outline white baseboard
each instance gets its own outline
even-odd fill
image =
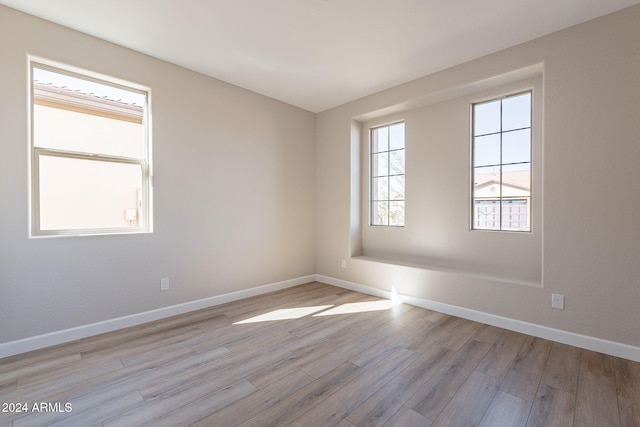
[[[11,356],[43,348],[74,341],[92,336],[173,316],[238,300],[279,290],[315,281],[316,275],[310,275],[297,278],[207,298],[148,311],[59,331],[49,333],[0,344],[0,358]]]
[[[438,302],[408,295],[398,294],[397,296],[404,303],[439,312],[518,332],[537,337],[602,353],[635,361],[640,362],[640,347],[620,343],[561,330],[526,322],[461,307]],[[356,283],[321,275],[316,275],[316,281],[383,298],[397,297],[390,292]]]

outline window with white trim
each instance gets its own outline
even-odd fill
[[[32,235],[70,235],[151,232],[151,181],[148,101],[149,91],[138,86],[87,73],[33,61],[30,64],[31,78],[31,210]]]
[[[473,104],[472,157],[472,230],[531,231],[531,181],[532,137],[532,92],[528,91],[488,101]]]
[[[405,126],[404,121],[374,128],[370,130],[371,151],[371,179],[370,183],[371,193],[371,207],[370,224],[378,226],[404,226],[405,206]]]

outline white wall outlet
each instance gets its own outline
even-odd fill
[[[170,282],[169,278],[162,278],[160,281],[160,289],[161,291],[165,291],[170,289]]]
[[[341,268],[346,269],[347,267],[347,261],[345,260],[341,260]]]
[[[560,294],[552,294],[552,307],[558,309],[564,310],[564,295]]]

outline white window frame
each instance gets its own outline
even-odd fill
[[[147,233],[153,232],[152,197],[151,127],[151,89],[141,85],[38,57],[28,56],[29,84],[29,107],[30,193],[30,207],[29,211],[30,237],[101,235]],[[143,107],[142,123],[144,130],[144,156],[139,158],[110,155],[79,151],[72,151],[39,147],[35,147],[34,132],[34,125],[35,88],[33,76],[33,68],[45,69],[57,73],[138,93],[144,95],[146,101]],[[39,161],[44,156],[94,161],[111,162],[121,164],[137,164],[141,168],[142,186],[138,199],[138,217],[139,225],[130,227],[94,228],[83,228],[42,230],[40,222]]]
[[[384,227],[401,228],[405,227],[406,219],[405,217],[406,213],[406,122],[403,120],[396,120],[396,121],[374,126],[369,129],[369,204],[369,225],[372,227]],[[405,179],[404,187],[405,197],[402,199],[391,199],[389,193],[386,200],[379,200],[374,198],[374,192],[375,186],[373,182],[374,179],[386,176],[389,180],[391,176],[399,176],[398,174],[394,175],[390,175],[390,165],[386,175],[373,176],[373,172],[375,168],[373,164],[374,154],[378,154],[386,151],[390,155],[391,151],[403,151],[405,155],[404,172],[402,175]],[[373,152],[373,134],[376,130],[387,127],[389,130],[393,125],[403,124],[405,128],[405,134],[403,142],[403,148],[391,150],[389,145],[384,151]],[[402,224],[378,224],[374,222],[375,210],[373,206],[376,201],[387,201],[388,203],[401,201],[405,204]]]
[[[534,225],[532,204],[534,197],[534,171],[536,155],[536,140],[535,136],[536,120],[536,100],[534,87],[513,91],[499,96],[477,101],[471,103],[470,126],[470,218],[470,231],[509,233],[532,233]],[[498,101],[521,95],[530,94],[530,140],[529,165],[530,174],[529,179],[529,196],[525,199],[527,200],[528,220],[528,229],[520,230],[502,228],[502,218],[500,218],[500,228],[496,229],[488,228],[475,228],[476,199],[474,190],[475,172],[474,152],[475,146],[475,106],[480,104]],[[517,200],[523,199],[520,197],[508,198],[502,196],[502,173],[501,171],[500,182],[500,193],[497,199],[501,206],[502,201]],[[501,129],[499,133],[502,142],[502,134],[506,133]],[[501,158],[499,166],[501,167],[507,165],[503,163]]]

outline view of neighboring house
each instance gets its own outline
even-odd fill
[[[530,230],[531,203],[530,190],[531,175],[530,170],[502,171],[502,184],[499,172],[491,173],[475,174],[474,187],[474,206],[473,213],[474,229],[497,229],[517,231],[522,230]],[[502,206],[502,215],[499,214]],[[499,226],[502,220],[502,227]]]

